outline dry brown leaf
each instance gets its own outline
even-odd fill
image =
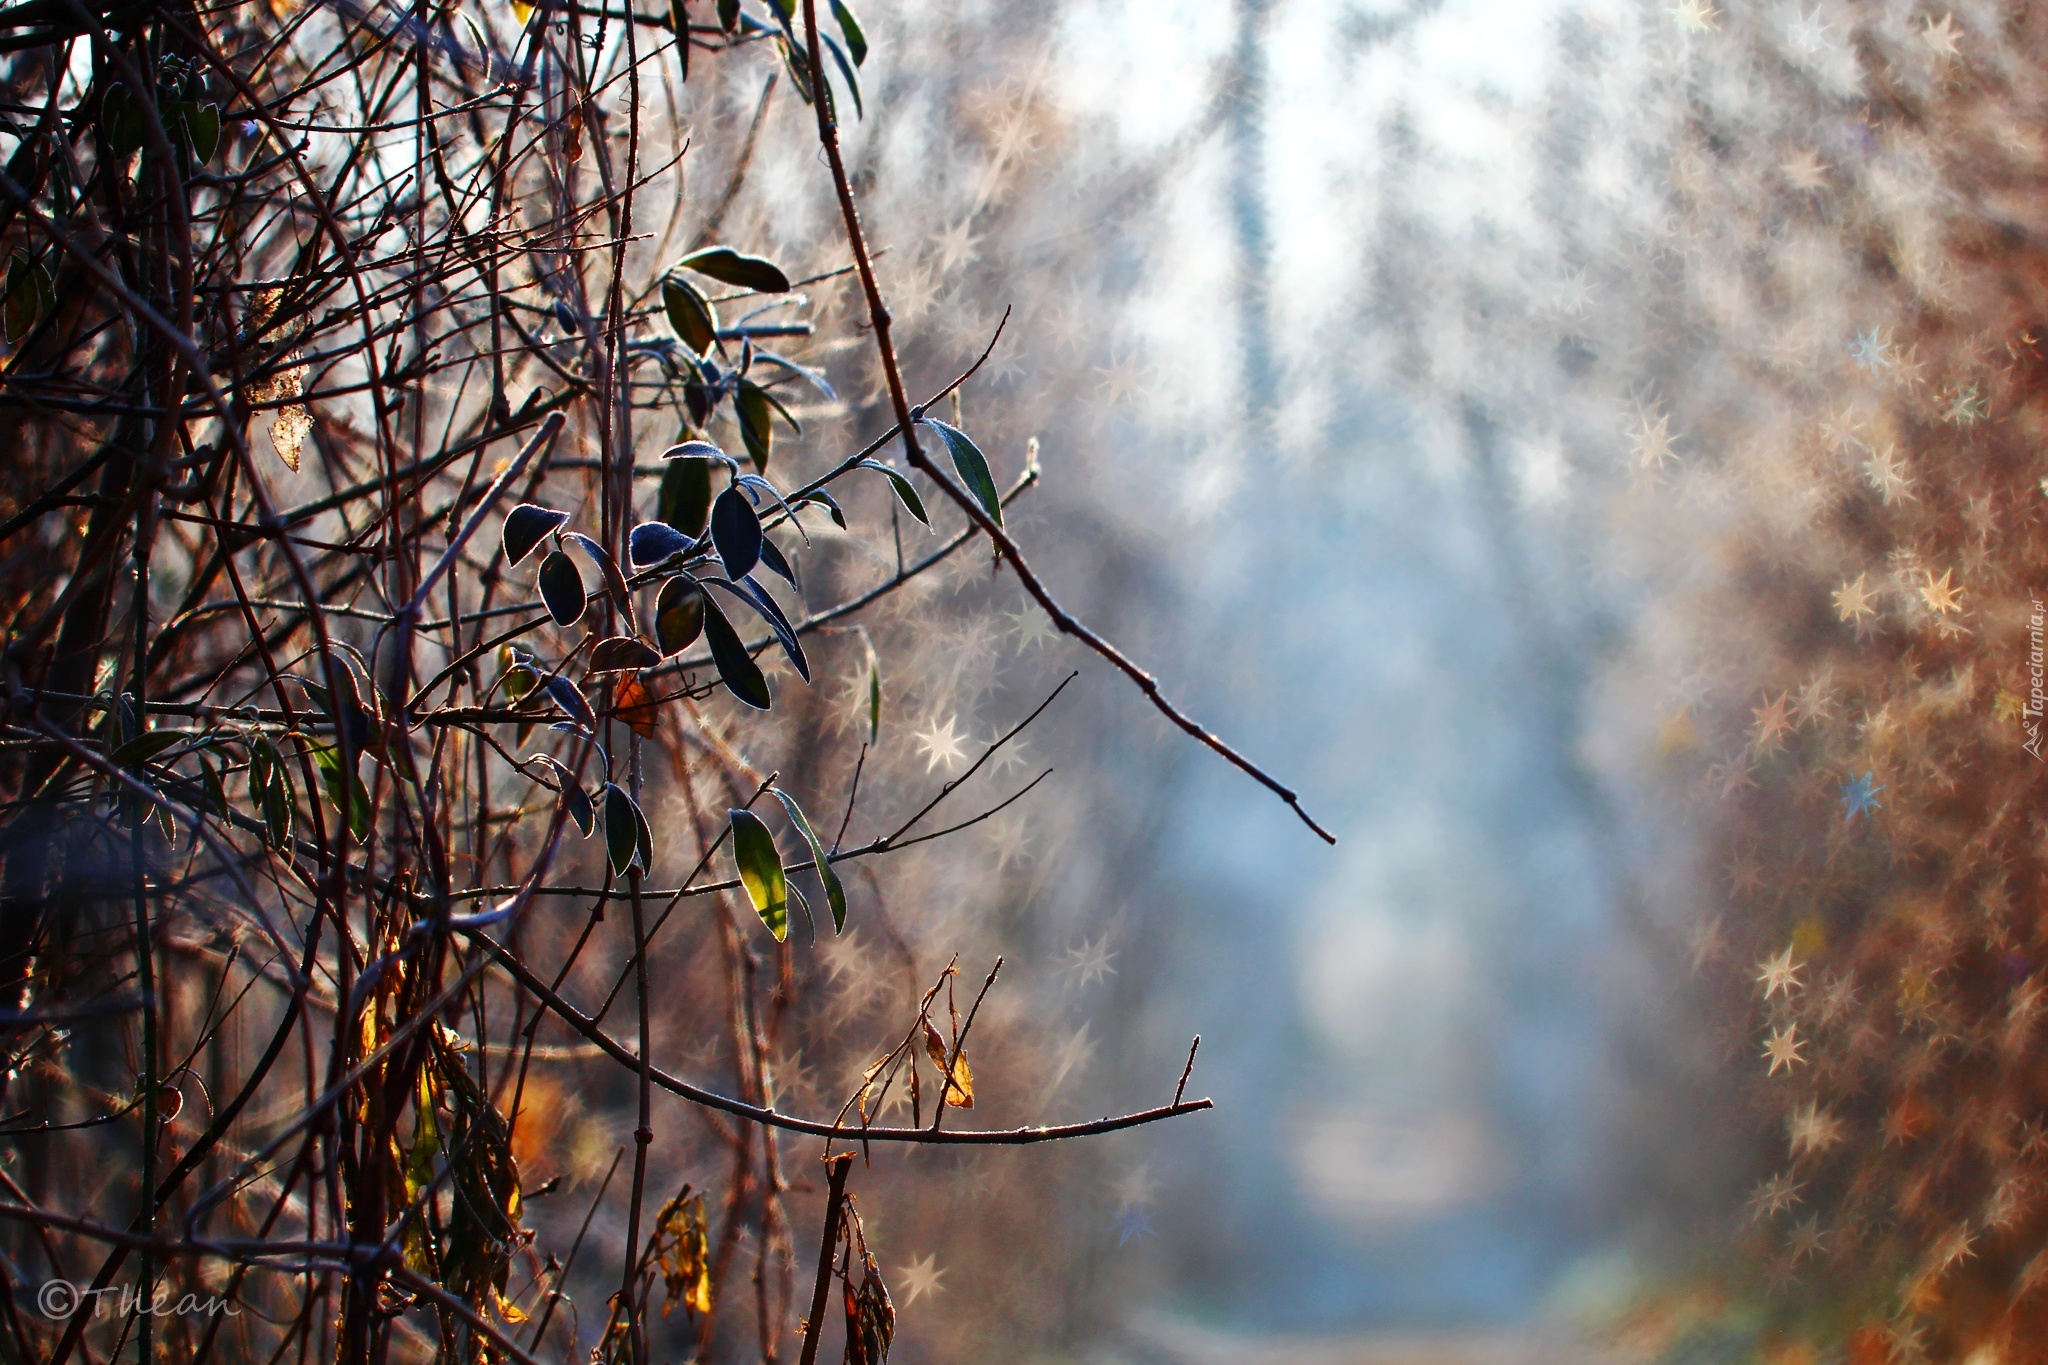
[[[293,404],[280,409],[270,428],[270,437],[280,459],[293,472],[300,471],[302,446],[313,425],[311,414],[303,404]]]
[[[692,1196],[688,1184],[661,1210],[656,1227],[657,1262],[665,1282],[666,1298],[663,1314],[665,1318],[678,1301],[691,1313],[702,1317],[711,1312],[711,1286],[707,1220],[702,1195]]]
[[[618,718],[626,722],[636,734],[645,739],[655,737],[660,717],[660,702],[654,693],[636,674],[621,679],[615,684],[614,699],[614,711]]]
[[[972,1075],[964,1052],[952,1060],[951,1085],[946,1087],[944,1093],[945,1103],[953,1107],[974,1108]],[[924,1023],[924,1039],[927,1055],[943,1077],[947,1072],[949,1047],[936,1028],[927,1019]]]
[[[312,417],[305,404],[289,402],[278,410],[269,430],[273,445],[284,464],[295,473],[301,468],[301,447],[312,426]],[[289,363],[268,379],[248,386],[248,398],[253,403],[266,403],[296,399],[302,396],[309,367],[303,363]],[[252,307],[252,315],[260,311],[265,318],[275,308],[275,297],[259,299]],[[294,352],[284,358],[288,362],[299,362],[299,353]]]

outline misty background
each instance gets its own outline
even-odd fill
[[[1626,1099],[1629,949],[1618,925],[1632,838],[1582,756],[1582,700],[1626,591],[1617,579],[1595,583],[1584,493],[1627,447],[1621,423],[1587,437],[1550,388],[1596,298],[1574,254],[1627,225],[1631,186],[1593,214],[1580,197],[1598,114],[1564,86],[1633,29],[1623,8],[1478,0],[1383,7],[1301,0],[1198,5],[1107,1],[1065,7],[1056,82],[1064,109],[1135,167],[1166,166],[1150,209],[1106,247],[1122,307],[1095,394],[1094,481],[1149,480],[1173,490],[1167,605],[1135,628],[1193,708],[1293,786],[1341,840],[1333,851],[1207,755],[1181,754],[1127,697],[1104,703],[1115,772],[1169,770],[1127,855],[1113,941],[1125,1027],[1110,1089],[1143,1085],[1199,1031],[1201,1089],[1219,1103],[1202,1121],[1131,1142],[1121,1160],[1139,1173],[1102,1210],[1112,1224],[1135,1195],[1158,1237],[1119,1243],[1114,1254],[1146,1261],[1106,1338],[1171,1344],[1189,1325],[1249,1337],[1477,1328],[1553,1322],[1629,1283],[1628,1220],[1616,1129]]]

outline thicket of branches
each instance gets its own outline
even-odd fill
[[[1175,723],[1295,805],[1295,797],[1165,702],[1156,683],[1052,599],[1005,526],[1037,462],[988,458],[961,408],[1003,327],[992,315],[949,379],[909,388],[838,132],[862,108],[869,37],[843,4],[369,8],[348,4],[106,9],[36,0],[0,12],[10,154],[0,186],[11,469],[0,572],[8,613],[0,934],[6,1045],[0,1351],[16,1358],[334,1359],[815,1356],[829,1307],[854,1362],[887,1355],[895,1316],[848,1152],[1028,1144],[1117,1130],[1204,1107],[1175,1087],[1169,1104],[1062,1128],[996,1094],[1010,1127],[948,1125],[1032,1057],[974,1030],[1001,961],[920,966],[922,943],[888,916],[884,857],[998,820],[1041,779],[994,781],[1055,688],[983,741],[933,727],[923,783],[869,758],[894,694],[865,613],[979,557]],[[801,106],[838,230],[805,269],[729,237],[778,80]],[[839,399],[820,326],[868,350],[875,396]],[[768,80],[757,101],[678,101],[736,63]],[[118,1287],[175,1312],[96,1311]]]

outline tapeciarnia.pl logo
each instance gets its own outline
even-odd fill
[[[2039,762],[2044,758],[2042,724],[2044,710],[2048,710],[2048,686],[2044,686],[2044,676],[2048,676],[2048,658],[2044,658],[2043,627],[2048,617],[2041,600],[2032,600],[2032,613],[2029,620],[2030,642],[2029,666],[2030,688],[2024,711],[2025,727],[2028,739],[2023,747]]]

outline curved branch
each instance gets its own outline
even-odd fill
[[[963,1131],[849,1126],[790,1115],[725,1096],[674,1077],[659,1068],[648,1067],[651,1083],[685,1100],[775,1128],[825,1137],[872,1142],[949,1145],[1030,1145],[1118,1131],[1213,1108],[1211,1099],[1186,1100],[1152,1109],[1080,1123],[995,1130]],[[481,930],[460,930],[534,999],[614,1060],[638,1074],[643,1066],[640,1058],[563,999],[506,948]]]

